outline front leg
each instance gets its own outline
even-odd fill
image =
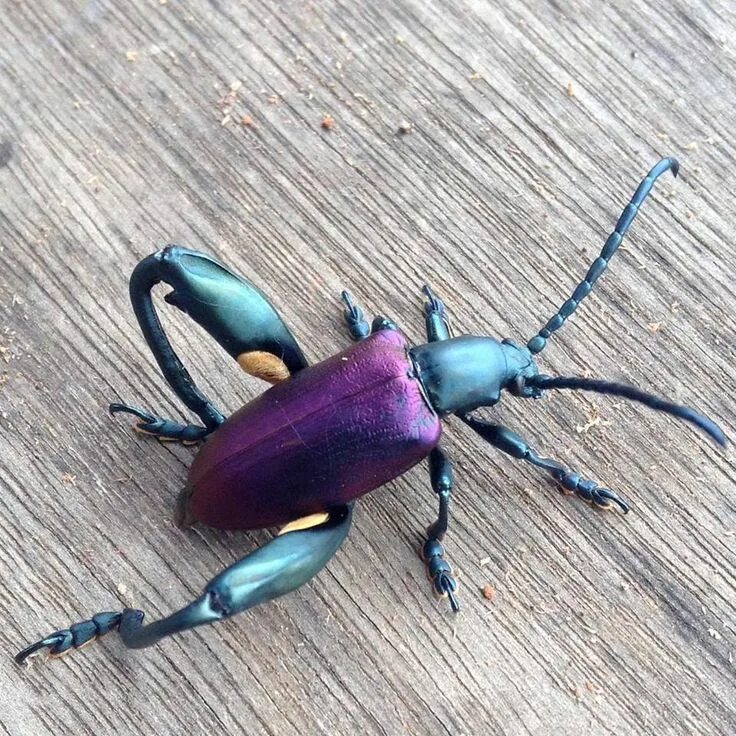
[[[343,316],[351,337],[355,341],[360,341],[365,339],[372,334],[384,330],[394,330],[398,329],[397,325],[392,321],[382,316],[376,316],[370,326],[361,307],[355,302],[349,292],[343,291],[341,294],[341,299],[344,305],[344,309]]]
[[[449,518],[449,510],[453,481],[452,467],[448,455],[439,447],[435,447],[429,457],[431,484],[439,500],[439,508],[437,520],[427,529],[427,539],[422,548],[422,557],[425,562],[429,579],[432,583],[435,594],[439,597],[448,597],[453,612],[458,612],[460,608],[456,595],[458,584],[452,574],[452,569],[450,565],[444,558],[445,551],[442,542],[447,531]]]
[[[126,648],[141,648],[149,646],[172,634],[231,617],[255,605],[291,592],[308,581],[322,569],[340,547],[350,528],[353,504],[333,508],[328,512],[309,516],[286,525],[277,537],[229,567],[209,582],[201,596],[187,606],[165,618],[143,625],[144,614],[138,610],[126,609],[120,613],[110,612],[97,614],[87,621],[74,624],[67,629],[57,631],[24,649],[15,656],[20,665],[33,653],[46,649],[50,656],[59,656],[93,641],[101,635],[117,629]]]
[[[547,471],[567,492],[572,493],[600,508],[607,509],[616,503],[623,513],[629,512],[629,505],[613,491],[599,486],[595,481],[582,478],[579,474],[555,460],[541,456],[526,443],[522,437],[502,425],[485,422],[468,415],[459,415],[461,419],[494,446],[515,458],[524,460]]]
[[[446,340],[451,337],[451,332],[448,313],[442,300],[434,294],[434,293],[427,284],[421,289],[426,299],[424,306],[427,335],[428,342],[432,342]]]

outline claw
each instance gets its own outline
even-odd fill
[[[630,508],[629,504],[614,492],[606,488],[596,488],[592,495],[592,501],[594,505],[605,510],[611,508],[612,504],[616,504],[624,515],[629,512]]]
[[[141,409],[134,407],[117,403],[111,403],[109,406],[109,411],[112,416],[120,412],[132,414],[140,419],[144,422],[149,423],[154,423],[157,419],[154,415]]]
[[[460,605],[456,595],[458,584],[454,577],[448,572],[441,572],[433,582],[435,590],[440,597],[448,597],[452,611],[456,614],[460,609]]]
[[[458,613],[460,610],[460,605],[458,600],[453,590],[449,590],[447,594],[453,613]]]
[[[150,413],[138,408],[116,403],[112,403],[109,407],[109,411],[112,416],[119,412],[131,414],[141,420],[134,425],[134,430],[140,433],[161,438],[157,431],[161,429],[164,421]]]
[[[365,319],[363,310],[353,301],[352,297],[348,291],[344,290],[341,293],[341,299],[345,306],[344,317],[351,335],[354,340],[361,340],[368,336],[371,330]]]
[[[624,514],[628,513],[629,505],[612,490],[598,486],[595,481],[584,479],[574,472],[570,471],[565,471],[559,463],[554,463],[555,467],[551,467],[552,461],[547,461],[547,467],[560,485],[564,492],[575,494],[598,508],[605,509],[611,508],[612,504],[616,504]]]
[[[425,284],[422,288],[422,292],[428,300],[427,304],[425,304],[425,312],[434,311],[444,313],[445,310],[444,303],[437,297],[429,286]]]
[[[445,336],[451,336],[452,332],[448,314],[444,302],[438,297],[435,294],[429,286],[425,284],[422,288],[422,292],[425,296],[427,301],[424,305],[425,314],[430,321],[427,328],[436,333],[438,327],[429,328],[433,317],[439,320],[447,334]]]
[[[352,297],[348,291],[344,290],[341,293],[341,298],[346,307],[345,312],[345,317],[357,321],[363,320],[363,313],[360,307],[353,301]]]
[[[341,299],[345,304],[347,308],[351,310],[354,309],[355,305],[350,294],[346,289],[341,292]]]
[[[450,564],[444,558],[444,548],[437,539],[429,538],[423,546],[421,555],[426,564],[427,574],[432,584],[435,595],[441,598],[448,598],[453,612],[457,613],[460,609],[460,604],[455,594],[458,588],[458,584],[453,575]]]
[[[31,645],[30,645],[14,656],[16,664],[23,665],[29,657],[45,648],[49,648],[49,654],[53,654],[54,650],[63,642],[62,632],[57,632]]]
[[[160,418],[144,410],[134,407],[117,403],[113,403],[108,406],[111,415],[121,412],[131,414],[141,420],[134,425],[134,430],[139,433],[155,437],[161,441],[179,441],[186,445],[195,444],[204,439],[210,430],[194,425],[184,425]]]

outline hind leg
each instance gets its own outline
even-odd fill
[[[180,610],[162,619],[143,625],[144,614],[140,610],[126,609],[121,612],[100,613],[85,621],[55,632],[22,650],[14,658],[21,665],[30,655],[46,649],[52,658],[77,649],[114,630],[118,630],[126,647],[135,649],[150,646],[170,635],[228,618],[249,608],[292,591],[304,584],[320,571],[333,556],[347,535],[351,524],[352,503],[288,523],[274,539],[224,570],[207,584],[201,596]]]
[[[449,515],[449,508],[453,483],[451,460],[440,446],[434,448],[429,457],[431,484],[439,500],[438,518],[427,530],[427,539],[422,548],[421,555],[427,569],[427,573],[436,596],[448,598],[453,612],[458,612],[460,608],[456,593],[458,585],[453,575],[451,566],[444,557],[445,551],[442,542],[448,529]]]
[[[245,371],[271,382],[282,380],[306,366],[306,360],[289,330],[261,291],[207,255],[175,246],[170,246],[141,261],[133,272],[130,282],[130,295],[134,310],[145,338],[167,382],[187,407],[200,418],[203,426],[183,424],[162,418],[136,407],[117,403],[110,406],[111,413],[125,412],[138,417],[137,430],[164,440],[198,441],[217,428],[224,420],[224,416],[200,390],[172,347],[164,331],[152,301],[151,289],[161,281],[173,287],[173,291],[165,296],[165,300],[186,313],[206,330],[239,364]]]

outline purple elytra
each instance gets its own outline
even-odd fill
[[[183,518],[222,529],[255,529],[273,526],[350,501],[369,492],[400,475],[425,458],[438,443],[442,429],[439,418],[428,402],[407,353],[409,346],[405,337],[398,331],[388,330],[376,333],[323,362],[304,369],[260,395],[226,420],[205,444],[193,462],[183,496]]]

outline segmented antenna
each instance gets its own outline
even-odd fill
[[[676,177],[679,170],[678,160],[671,158],[664,158],[655,165],[641,182],[628,205],[624,209],[597,259],[591,265],[585,277],[577,286],[569,299],[563,304],[559,310],[534,337],[529,340],[527,347],[532,354],[537,354],[543,350],[550,335],[562,327],[564,323],[574,312],[582,301],[591,291],[596,282],[605,271],[611,259],[619,247],[626,233],[659,176],[667,171],[671,171]]]
[[[623,397],[643,404],[651,408],[671,415],[693,424],[707,434],[717,443],[722,446],[726,446],[726,437],[722,430],[711,420],[688,407],[673,403],[629,385],[601,380],[578,377],[554,377],[542,375],[536,375],[526,379],[526,384],[542,390],[553,389],[566,389],[591,391],[603,394]]]

